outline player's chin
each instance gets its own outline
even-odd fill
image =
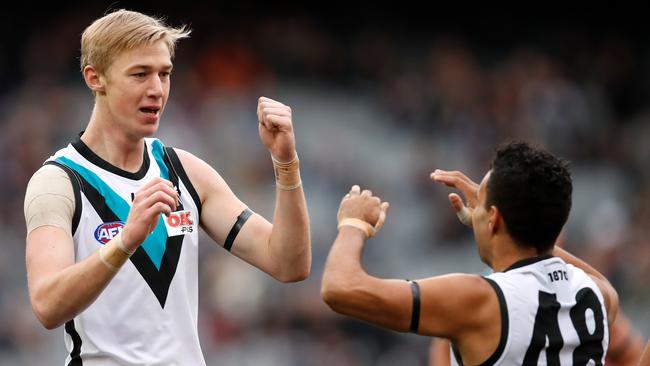
[[[160,123],[156,122],[154,123],[148,123],[140,125],[139,132],[139,134],[143,136],[144,137],[150,137],[156,134],[157,131]]]

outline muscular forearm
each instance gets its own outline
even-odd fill
[[[32,287],[32,305],[37,316],[43,325],[48,329],[56,328],[80,313],[95,301],[116,273],[108,268],[101,260],[97,251],[85,260],[70,266],[44,279]]]
[[[322,280],[321,293],[323,300],[334,310],[340,313],[349,314],[354,302],[354,297],[350,295],[358,283],[360,278],[367,275],[361,264],[361,259],[365,238],[364,234],[361,230],[351,227],[341,227],[338,235],[332,246],[331,250],[326,261]]]
[[[278,189],[272,232],[269,239],[270,253],[276,266],[275,277],[284,282],[290,282],[301,281],[308,277],[311,266],[311,247],[309,218],[303,191],[300,187],[289,191]]]
[[[365,234],[360,229],[343,226],[340,230],[327,259],[322,281],[321,296],[330,308],[338,313],[355,318],[390,329],[403,332],[408,330],[410,318],[402,315],[406,313],[404,309],[404,296],[410,296],[409,286],[404,280],[383,280],[369,275],[363,268],[361,264],[362,251],[364,244]],[[410,307],[410,301],[406,306]]]

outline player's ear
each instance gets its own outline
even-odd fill
[[[491,234],[495,234],[502,228],[503,224],[503,218],[499,210],[496,206],[492,205],[488,211],[488,227]]]
[[[83,76],[86,83],[89,88],[96,94],[103,94],[105,91],[105,78],[95,67],[91,65],[86,65],[83,70]]]

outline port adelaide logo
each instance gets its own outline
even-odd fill
[[[100,224],[95,230],[94,235],[95,239],[102,244],[106,244],[112,239],[121,231],[124,226],[124,222],[120,221],[113,221],[115,222],[104,223]]]

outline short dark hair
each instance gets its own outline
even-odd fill
[[[514,141],[501,145],[497,149],[491,165],[491,173],[487,184],[486,209],[493,205],[497,207],[502,215],[508,232],[518,245],[535,247],[538,253],[543,253],[551,249],[568,218],[572,201],[572,182],[568,162],[541,149],[535,148],[524,142]]]

